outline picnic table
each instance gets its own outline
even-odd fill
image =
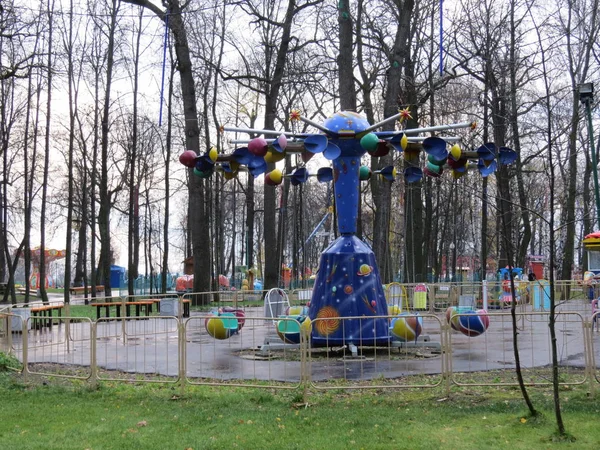
[[[91,303],[89,306],[96,307],[98,320],[102,317],[101,312],[103,308],[105,312],[105,317],[111,317],[110,310],[114,307],[116,311],[115,317],[121,317],[122,306],[125,305],[125,317],[131,317],[131,306],[135,307],[135,316],[140,317],[142,313],[146,316],[149,316],[152,312],[152,307],[156,300],[138,300],[138,301],[116,302],[107,301]]]
[[[81,294],[85,293],[86,287],[80,286],[78,287],[71,287],[69,288],[69,292],[74,295]],[[100,285],[96,286],[96,292],[104,292],[104,287],[103,285]],[[92,290],[91,286],[87,286],[87,291],[91,294]]]
[[[58,311],[58,317],[61,317],[64,306],[63,304],[52,304],[50,305],[45,305],[35,306],[30,308],[32,319],[32,323],[34,328],[52,327],[53,323],[53,311]]]

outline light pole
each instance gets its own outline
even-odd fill
[[[592,124],[591,105],[593,98],[593,83],[584,83],[578,86],[580,102],[584,104],[586,108],[586,113],[588,125],[588,131],[590,146],[592,165],[592,169],[594,184],[594,189],[596,205],[596,212],[597,226],[600,226],[600,195],[598,181],[597,159],[596,156],[594,132]]]

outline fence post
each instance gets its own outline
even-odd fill
[[[488,309],[488,298],[487,281],[483,279],[482,284],[482,308],[487,311]]]
[[[177,318],[178,337],[179,345],[179,369],[180,393],[182,396],[185,394],[186,376],[187,372],[186,369],[187,365],[186,356],[186,327],[184,323]]]
[[[310,347],[310,337],[311,333],[310,330],[305,330],[301,325],[300,340],[300,374],[301,380],[302,398],[302,402],[306,404],[307,400],[308,391],[310,380],[310,372],[308,368],[308,363]]]
[[[446,396],[450,396],[450,388],[452,373],[452,351],[450,341],[450,326],[442,317],[441,335],[442,356],[443,360],[442,364],[443,372],[442,377],[443,379],[445,392]]]
[[[593,349],[593,318],[587,321],[587,318],[583,318],[582,323],[583,323],[584,343],[585,365],[585,373],[589,380],[589,394],[593,399],[595,392],[595,376],[594,372],[595,366],[595,359]]]
[[[23,368],[22,373],[24,381],[27,381],[28,367],[28,322],[30,318],[25,319],[21,318],[22,330],[22,358]]]
[[[121,309],[121,321],[122,335],[122,339],[123,345],[126,345],[126,328],[127,312],[127,308],[126,304],[128,300],[127,296],[128,295],[120,297],[121,304],[122,302]]]
[[[91,322],[90,337],[90,367],[91,371],[90,376],[90,382],[94,389],[97,385],[98,379],[97,356],[97,322]]]
[[[428,301],[429,305],[428,310],[430,314],[434,314],[435,312],[435,300],[436,284],[430,284],[428,288],[427,297],[428,295]]]
[[[12,321],[13,317],[10,313],[3,316],[3,318],[5,323],[6,343],[6,353],[9,354],[13,354],[12,341]]]

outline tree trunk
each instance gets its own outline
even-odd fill
[[[140,43],[142,31],[142,9],[140,13],[134,53],[133,58],[133,102],[131,140],[129,148],[130,163],[129,174],[129,200],[128,223],[129,227],[128,240],[128,291],[129,295],[135,295],[135,281],[138,276],[139,254],[139,186],[136,180],[136,171],[138,139],[138,88],[140,49]]]
[[[167,102],[167,128],[165,142],[165,172],[167,175],[165,178],[165,205],[163,231],[163,238],[164,246],[161,279],[161,294],[167,294],[167,279],[169,251],[169,225],[170,203],[170,179],[168,175],[170,171],[171,148],[172,142],[172,131],[173,115],[172,111],[173,97],[173,81],[176,65],[171,63],[171,68],[169,78]]]
[[[123,0],[127,3],[135,4],[149,9],[166,22],[173,35],[180,76],[185,124],[185,141],[186,149],[200,153],[199,127],[195,87],[187,35],[183,18],[183,12],[179,0],[167,0],[168,14],[148,0]],[[193,225],[191,236],[192,251],[194,258],[194,292],[205,292],[210,290],[211,270],[211,259],[205,257],[210,245],[209,221],[206,215],[206,206],[204,180],[193,175],[193,169],[189,168],[188,186],[189,196],[188,203],[189,223]],[[194,304],[198,304],[210,301],[207,296],[194,296],[192,300]]]
[[[109,29],[108,30],[108,41],[106,69],[106,79],[101,126],[101,168],[99,194],[100,210],[99,208],[98,223],[99,231],[101,242],[99,272],[104,288],[106,296],[111,296],[110,273],[112,258],[110,236],[110,214],[111,210],[110,197],[108,189],[108,155],[109,123],[111,94],[114,60],[114,41],[116,25],[116,17],[118,13],[119,5],[118,0],[112,0],[112,6]]]
[[[74,92],[74,85],[75,81],[74,77],[73,60],[73,32],[73,1],[71,0],[70,5],[69,26],[67,46],[68,60],[68,72],[69,82],[68,86],[69,108],[69,143],[67,168],[69,176],[68,179],[68,200],[67,223],[66,244],[64,287],[63,291],[65,304],[70,302],[70,292],[69,288],[71,284],[72,240],[73,215],[74,203],[74,175],[73,171],[74,159],[75,121],[76,109],[76,104]]]
[[[277,50],[273,75],[266,89],[265,102],[265,129],[274,129],[279,92],[282,85],[285,66],[290,43],[292,25],[295,13],[296,0],[289,0],[284,20],[282,24],[281,41]],[[264,225],[265,249],[276,248],[271,239],[277,238],[276,215],[276,186],[264,185]],[[276,252],[270,251],[265,251],[264,284],[265,289],[277,287],[279,279],[280,267]],[[267,172],[275,168],[274,164],[268,164]]]
[[[51,107],[52,93],[52,85],[54,69],[52,65],[53,43],[53,24],[54,2],[48,5],[48,18],[49,22],[48,37],[48,56],[47,65],[48,79],[47,77],[48,86],[46,112],[46,123],[44,153],[43,179],[40,218],[40,238],[39,280],[40,292],[43,304],[49,304],[45,283],[47,269],[45,256],[46,240],[46,220],[47,194],[49,170],[50,148]]]

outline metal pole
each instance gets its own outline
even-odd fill
[[[598,173],[596,153],[595,147],[595,143],[594,132],[592,124],[591,105],[591,99],[589,98],[584,101],[586,106],[586,110],[588,126],[588,130],[590,145],[592,165],[593,178],[594,182],[594,187],[596,206],[596,212],[597,226],[600,226],[600,194],[598,180]]]

